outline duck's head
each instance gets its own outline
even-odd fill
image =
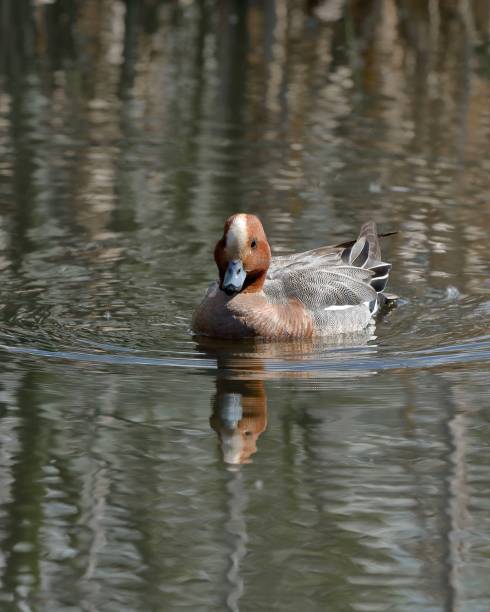
[[[262,224],[256,216],[248,214],[236,214],[226,219],[223,236],[216,245],[214,255],[219,272],[220,280],[220,288],[230,296],[240,292],[256,292],[262,289],[271,260],[271,251]]]

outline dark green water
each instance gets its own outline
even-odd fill
[[[490,255],[490,9],[487,1],[380,1],[147,2],[98,0],[41,2],[4,0],[0,6],[0,605],[1,611],[229,611],[487,612],[490,607]],[[197,341],[189,332],[192,311],[215,274],[212,251],[227,216],[242,210],[261,216],[276,255],[352,238],[363,221],[373,217],[383,230],[400,232],[383,243],[385,259],[394,263],[390,289],[402,296],[401,303],[366,334],[317,342],[242,344]],[[233,432],[228,429],[230,414],[243,417]]]

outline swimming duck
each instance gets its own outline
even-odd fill
[[[216,244],[214,256],[219,272],[219,280],[212,283],[194,315],[192,327],[195,333],[220,338],[237,339],[251,337],[272,339],[303,338],[357,331],[367,327],[387,298],[384,292],[392,264],[382,262],[376,225],[372,220],[362,226],[357,240],[331,246],[325,246],[305,252],[283,256],[272,257],[270,247],[261,222],[256,216],[242,213],[233,215],[226,220],[222,237]]]

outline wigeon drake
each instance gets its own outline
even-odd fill
[[[223,236],[216,244],[214,256],[219,272],[219,280],[211,285],[195,313],[192,326],[195,333],[220,338],[237,339],[251,337],[278,339],[310,337],[357,331],[366,327],[387,298],[383,292],[386,286],[391,265],[382,261],[376,225],[373,221],[363,224],[357,240],[332,246],[325,246],[302,253],[273,257],[262,224],[256,216],[248,214],[236,214],[226,219]]]

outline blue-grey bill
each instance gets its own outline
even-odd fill
[[[229,262],[222,284],[223,289],[228,295],[232,295],[240,291],[242,288],[246,278],[246,273],[244,270],[241,260],[233,260]]]

